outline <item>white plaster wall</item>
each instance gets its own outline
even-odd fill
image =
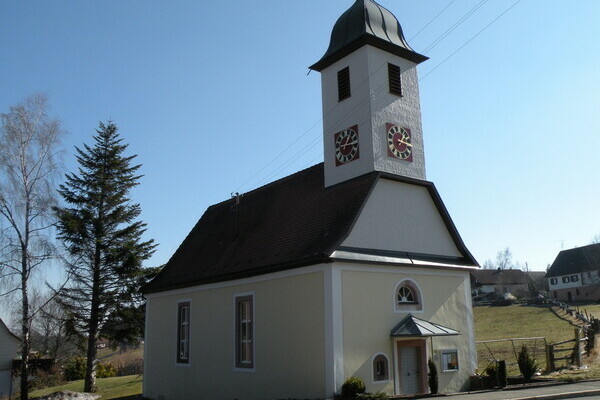
[[[2,324],[0,324],[0,370],[10,369],[12,360],[14,360],[17,355],[18,350],[20,342],[6,330]]]
[[[548,278],[549,290],[557,290],[571,288],[578,288],[582,286],[591,284],[596,283],[600,283],[600,279],[598,279],[598,273],[594,270],[590,279],[586,273],[584,274],[578,273],[566,275],[554,277],[557,278],[557,284],[551,284],[551,278]],[[578,281],[574,282],[568,281],[570,282],[564,283],[562,282],[563,277],[570,277],[573,275],[578,276]]]
[[[396,251],[404,251],[427,254],[461,257],[461,253],[457,249],[427,189],[421,186],[398,182],[383,178],[377,182],[352,231],[342,245],[345,246]]]
[[[419,179],[425,179],[425,166],[419,95],[416,67],[414,63],[369,45],[366,45],[321,71],[325,169],[325,185],[329,186],[374,170],[390,172]],[[386,123],[394,123],[411,129],[413,148],[413,162],[387,157]],[[339,166],[335,166],[334,143],[334,133],[358,124],[359,146],[360,159]],[[403,96],[399,97],[389,93],[387,63],[398,65],[401,69]],[[351,97],[338,103],[337,72],[348,66],[350,70]]]
[[[285,398],[325,398],[325,338],[324,283],[323,268],[317,266],[313,268],[295,270],[242,280],[202,286],[148,296],[145,354],[144,397],[156,400],[201,399],[222,400],[261,400]],[[234,366],[234,294],[254,293],[254,335],[255,371],[235,371]],[[191,319],[190,364],[186,366],[176,365],[177,301],[189,300],[191,304]]]
[[[361,266],[336,262],[341,270],[342,281],[344,374],[346,378],[359,375],[365,382],[369,392],[383,391],[390,395],[401,390],[399,382],[394,382],[398,361],[394,354],[394,343],[390,335],[392,328],[410,312],[419,318],[437,323],[461,332],[460,336],[437,337],[433,339],[433,349],[430,340],[427,340],[427,357],[433,357],[438,366],[439,378],[439,389],[441,393],[457,392],[468,388],[469,377],[476,369],[476,353],[475,349],[469,273],[464,271],[454,271],[422,268]],[[396,311],[394,306],[396,284],[406,278],[413,280],[421,290],[423,308],[422,312],[407,311],[401,312]],[[382,383],[372,382],[372,356],[378,353],[387,354],[390,364],[390,381]],[[457,349],[459,356],[459,372],[442,372],[441,361],[436,355],[440,349]]]
[[[371,117],[370,86],[369,77],[370,73],[368,64],[367,45],[354,52],[321,71],[322,87],[323,131],[324,160],[325,168],[325,186],[329,186],[342,181],[364,174],[373,170],[373,152],[371,136]],[[335,157],[334,134],[338,132],[358,124],[359,148],[359,158],[341,166],[336,166]],[[350,73],[351,97],[338,103],[337,72],[348,66]]]
[[[18,349],[21,342],[9,333],[2,323],[0,323],[0,398],[9,395],[11,380],[11,375],[10,370],[12,362],[17,355]]]
[[[371,72],[370,87],[372,95],[371,110],[371,129],[373,133],[374,168],[379,171],[383,171],[419,179],[426,179],[424,149],[417,70],[415,63],[393,55],[375,47],[367,46],[369,68]],[[387,152],[387,140],[386,123],[392,123],[402,127],[410,128],[412,136],[413,152],[413,162],[388,157]],[[398,65],[401,71],[403,97],[399,97],[389,93],[387,63]]]

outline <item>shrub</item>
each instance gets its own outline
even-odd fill
[[[62,375],[58,366],[54,365],[48,371],[40,369],[35,371],[32,375],[31,379],[28,383],[31,390],[44,389],[42,388],[57,386],[64,383]]]
[[[518,355],[518,363],[519,369],[523,377],[525,382],[529,382],[539,367],[536,365],[535,361],[530,355],[527,346],[523,344],[520,351]]]
[[[428,364],[429,370],[428,379],[428,383],[430,391],[433,395],[438,393],[438,374],[437,367],[434,361],[430,358],[429,357]]]
[[[344,399],[353,399],[357,398],[357,395],[366,393],[366,387],[362,379],[358,377],[351,377],[346,380],[342,386],[341,391],[342,389],[342,395]]]
[[[493,379],[496,380],[498,372],[497,364],[495,363],[488,366],[485,371],[486,374]]]
[[[113,377],[117,376],[117,368],[116,368],[110,363],[106,363],[104,364],[98,364],[97,367],[96,376],[99,378],[106,378]]]
[[[85,358],[80,357],[76,357],[67,362],[63,370],[65,379],[69,381],[84,379],[86,370],[86,362]]]
[[[498,381],[499,386],[503,388],[507,386],[507,377],[506,364],[505,360],[500,360],[498,363],[498,367],[497,371]]]

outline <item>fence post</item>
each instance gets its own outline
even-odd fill
[[[574,329],[575,335],[575,343],[574,353],[575,351],[574,358],[575,364],[579,367],[583,366],[582,365],[581,350],[580,339],[581,335],[581,331],[578,327]]]
[[[554,352],[554,348],[552,344],[546,344],[546,360],[547,372],[553,372],[555,369]]]
[[[595,345],[595,334],[594,330],[591,326],[586,328],[586,333],[587,339],[586,346],[587,356],[590,356],[591,352]]]

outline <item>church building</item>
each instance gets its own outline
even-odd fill
[[[209,207],[159,274],[144,290],[147,301],[143,397],[156,400],[197,399],[253,400],[290,398],[333,399],[346,379],[355,376],[363,379],[369,392],[381,391],[391,395],[427,393],[428,359],[434,360],[439,376],[439,391],[443,393],[466,390],[476,366],[476,358],[469,272],[479,266],[461,238],[433,183],[426,180],[424,148],[416,65],[428,59],[410,48],[394,15],[373,0],[357,0],[334,24],[329,47],[321,59],[309,67],[322,75],[322,93],[324,162]]]

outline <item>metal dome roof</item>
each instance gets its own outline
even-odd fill
[[[372,0],[356,0],[354,4],[345,12],[338,19],[332,31],[329,47],[321,59],[308,68],[320,71],[366,44],[369,44],[417,63],[423,62],[428,58],[414,51],[408,44],[402,33],[402,29],[397,19],[391,12]]]

